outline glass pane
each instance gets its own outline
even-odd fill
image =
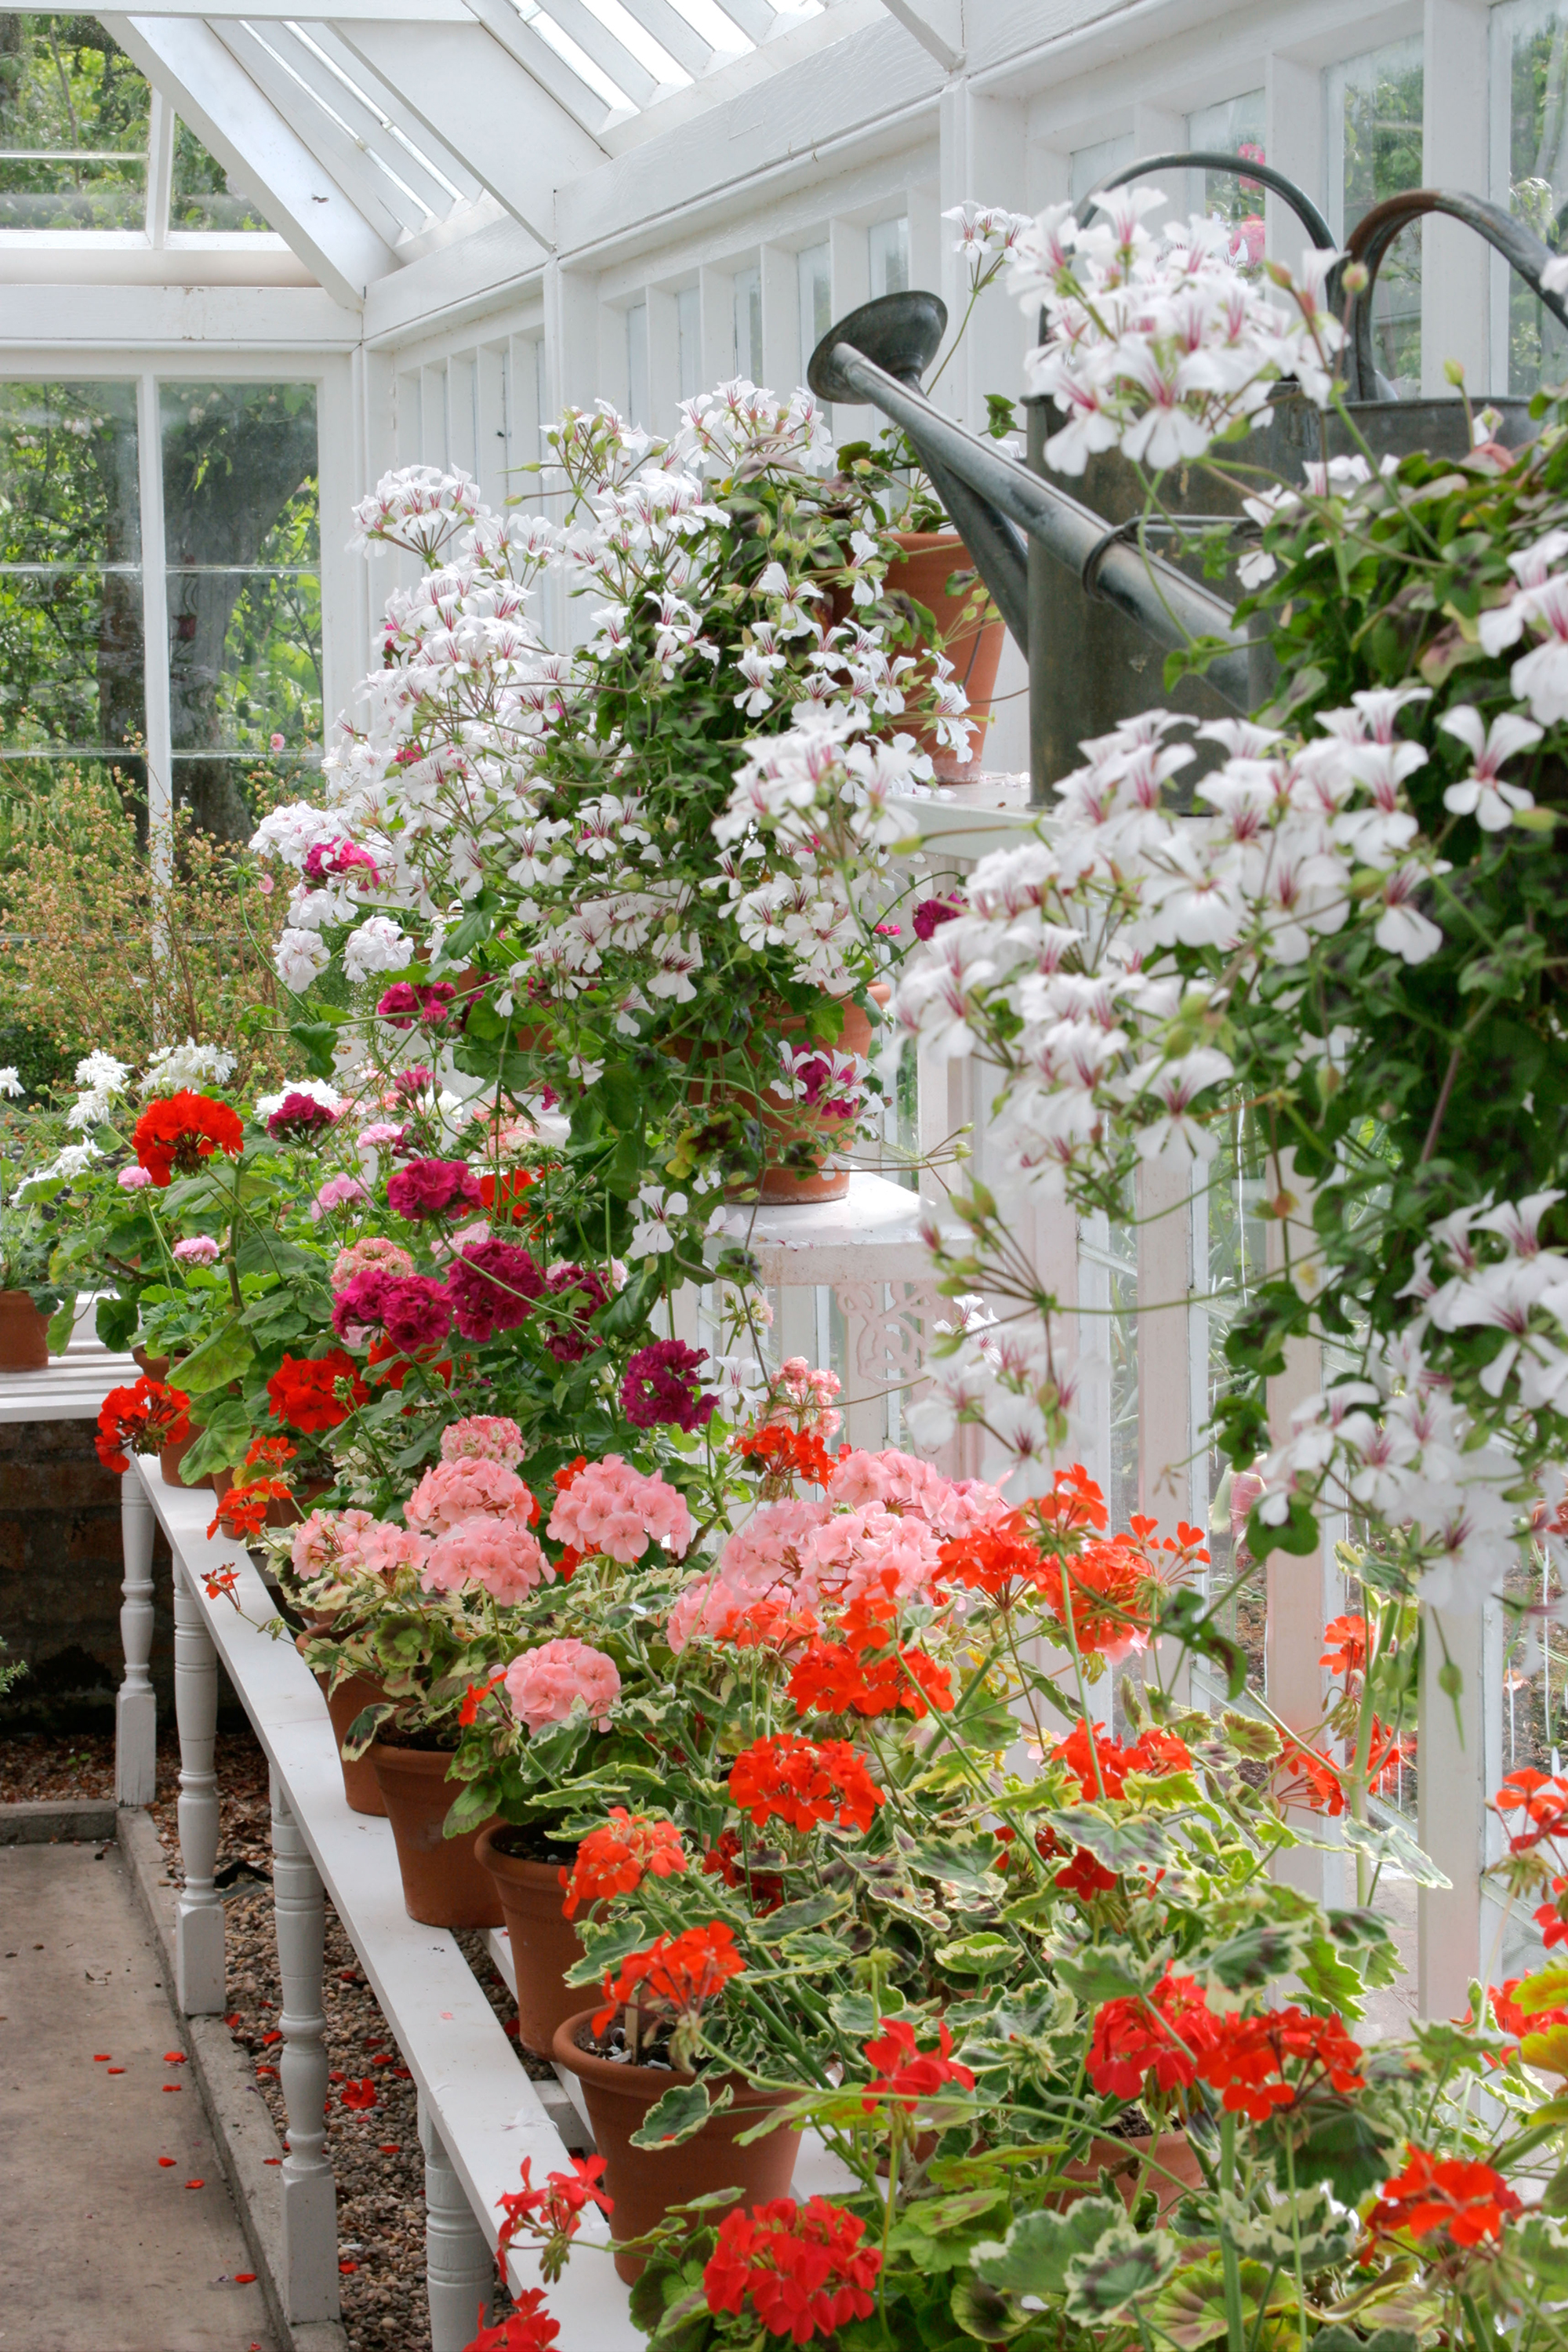
[[[0,228],[144,229],[150,90],[146,81],[96,19],[88,16],[0,14]]]
[[[734,366],[735,374],[760,383],[763,373],[760,269],[753,268],[737,271],[733,278]]]
[[[1193,150],[1226,153],[1256,162],[1265,162],[1265,91],[1260,88],[1190,114],[1187,123],[1187,144]],[[1261,259],[1263,245],[1262,184],[1239,175],[1209,170],[1203,173],[1196,198],[1205,215],[1226,220],[1245,234],[1249,259]]]
[[[207,749],[263,754],[273,734],[281,733],[294,752],[321,734],[320,575],[301,571],[228,571],[191,568],[168,573],[173,747],[178,751]]]
[[[322,733],[315,389],[310,384],[164,384],[159,389],[163,447],[172,739],[175,752],[211,755],[176,761],[176,785],[208,829],[230,837],[249,828],[243,794],[244,769],[267,756],[270,737],[279,734],[296,756]]]
[[[262,232],[270,226],[249,194],[234,184],[190,128],[183,121],[175,123],[169,219],[171,231]]]
[[[694,286],[680,289],[676,297],[677,313],[679,396],[683,401],[695,398],[701,390],[700,307],[699,289]],[[544,415],[542,392],[541,397],[541,416]]]
[[[1133,139],[1129,131],[1094,143],[1071,152],[1069,169],[1069,197],[1075,205],[1109,173],[1118,171],[1134,161]]]
[[[800,313],[801,375],[804,383],[805,367],[814,351],[832,323],[830,256],[829,243],[825,241],[797,253],[797,269]]]
[[[58,572],[0,570],[0,742],[9,747],[123,745],[144,729],[141,574],[135,570]]]
[[[909,230],[907,218],[902,216],[874,225],[868,232],[868,255],[870,289],[873,299],[905,290],[909,288]]]
[[[1563,248],[1568,213],[1568,18],[1550,5],[1534,5],[1498,9],[1494,22],[1508,40],[1506,68],[1510,78],[1509,206],[1554,251]],[[1509,271],[1509,391],[1531,394],[1542,380],[1556,383],[1568,370],[1568,335],[1514,272]]]
[[[1390,195],[1423,184],[1423,43],[1418,35],[1330,69],[1331,133],[1341,144],[1342,166],[1333,193],[1341,208],[1336,233],[1347,238],[1365,213]],[[1374,298],[1373,335],[1376,366],[1398,396],[1409,397],[1419,393],[1421,366],[1421,228],[1416,222],[1400,235],[1382,262]]]
[[[53,566],[140,562],[140,504],[135,385],[129,383],[31,383],[14,382],[0,384],[0,564],[47,562]]]

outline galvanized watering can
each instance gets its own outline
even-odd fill
[[[913,290],[869,302],[830,329],[811,357],[806,381],[820,399],[874,404],[906,432],[1029,667],[1031,801],[1048,803],[1053,782],[1079,763],[1079,742],[1156,703],[1207,718],[1254,709],[1268,699],[1275,669],[1265,637],[1249,638],[1233,625],[1233,603],[1205,580],[1179,538],[1149,565],[1127,535],[1144,508],[1134,467],[1117,452],[1101,453],[1079,478],[1055,476],[1044,457],[1057,413],[1044,399],[1026,400],[1028,456],[1023,464],[940,413],[923,397],[920,383],[947,329],[947,308],[935,294]],[[1500,252],[1565,329],[1568,307],[1540,282],[1551,252],[1524,225],[1485,199],[1419,189],[1390,198],[1365,214],[1348,243],[1346,258],[1365,264],[1370,282],[1352,300],[1344,364],[1353,425],[1374,454],[1462,456],[1469,439],[1459,398],[1398,400],[1374,369],[1372,308],[1378,269],[1400,230],[1427,214],[1444,214],[1472,228]],[[1273,400],[1273,422],[1248,436],[1246,459],[1287,479],[1300,478],[1304,461],[1342,453],[1352,444],[1344,424],[1286,388]],[[1078,206],[1085,219],[1107,190],[1133,179],[1177,169],[1227,172],[1267,185],[1292,208],[1319,250],[1333,244],[1327,224],[1308,197],[1272,166],[1205,150],[1147,157],[1110,176]],[[1239,519],[1240,498],[1184,474],[1163,484],[1172,514],[1211,523]],[[1163,655],[1198,635],[1228,638],[1232,649],[1212,660],[1205,676],[1163,689]],[[1500,443],[1520,447],[1535,431],[1525,400],[1494,397]],[[1328,280],[1328,302],[1340,309],[1342,263]]]

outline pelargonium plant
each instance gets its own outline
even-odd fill
[[[1510,453],[1477,417],[1468,456],[1373,460],[1336,374],[1344,326],[1324,305],[1328,255],[1256,276],[1237,267],[1214,223],[1152,235],[1152,190],[1115,191],[1103,223],[1086,229],[1060,207],[1021,242],[1014,288],[1047,330],[1027,373],[1065,418],[1047,452],[1070,470],[1094,450],[1121,452],[1158,522],[1169,467],[1194,467],[1252,530],[1243,567],[1279,667],[1277,698],[1255,716],[1201,726],[1152,709],[1090,744],[1029,839],[982,859],[900,971],[896,1024],[938,1060],[974,1056],[999,1076],[990,1156],[1008,1198],[1031,1192],[1118,1217],[1141,1165],[1188,1170],[1196,1187],[1232,1181],[1237,1127],[1248,1136],[1276,1261],[1230,1320],[1215,1434],[1237,1473],[1258,1474],[1244,1539],[1251,1559],[1318,1549],[1325,1513],[1349,1514],[1370,1612],[1473,1610],[1555,1533],[1568,1352],[1560,1024],[1549,936],[1563,881],[1554,838],[1564,739],[1559,615],[1568,577],[1568,446],[1553,404],[1537,399],[1538,439]],[[978,1298],[913,1426],[937,1444],[961,1422],[983,1423],[1010,1463],[1049,1463],[1069,1441],[1077,1375],[1063,1354],[1059,1301],[1010,1244],[1008,1211],[981,1186],[960,1203],[972,1240],[937,1247],[945,1287]],[[1321,410],[1325,456],[1302,479],[1266,488],[1247,434],[1284,397]],[[1335,1372],[1287,1431],[1269,1433],[1265,1389],[1296,1339],[1330,1344]],[[1185,1624],[1220,1640],[1227,1591]],[[1219,756],[1190,784],[1197,747]],[[1172,660],[1201,670],[1207,646]]]
[[[758,2101],[755,2127],[812,2125],[842,2167],[836,2191],[742,2210],[676,2211],[647,2238],[632,2315],[659,2347],[790,2341],[852,2347],[1016,2341],[1037,2352],[1319,2347],[1566,2340],[1568,2237],[1542,2186],[1560,2160],[1568,2041],[1563,1971],[1479,1989],[1471,2018],[1381,2039],[1363,2021],[1399,1959],[1372,1902],[1325,1908],[1269,1872],[1301,1836],[1302,1751],[1259,1716],[1193,1710],[1175,1695],[1183,1648],[1153,1635],[1207,1561],[1196,1529],[1113,1528],[1098,1486],[1076,1465],[1025,1505],[902,1454],[839,1447],[826,1377],[793,1363],[735,1450],[762,1475],[765,1500],[693,1566],[660,1633],[633,1580],[600,1592],[596,1638],[634,1667],[613,1696],[584,1674],[556,1721],[517,1725],[510,1694],[552,1642],[470,1697],[471,1726],[452,1776],[491,1758],[467,1794],[476,1819],[505,1789],[519,1820],[524,1788],[586,1950],[575,1971],[592,2048],[674,2070],[636,2144],[657,2152]],[[569,2259],[603,2259],[577,2242],[588,2202],[616,2212],[613,2156],[585,2197],[566,2174],[504,2199],[507,2241],[536,2240],[547,2280]],[[1502,1790],[1521,1885],[1552,1871],[1568,1792],[1525,1774]],[[1365,1626],[1329,1629],[1346,1681],[1367,1663]],[[1341,1776],[1329,1741],[1311,1752],[1324,1812]]]

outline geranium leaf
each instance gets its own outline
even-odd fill
[[[1262,1922],[1237,1934],[1208,1957],[1205,1972],[1207,1980],[1233,1992],[1258,1986],[1297,1968],[1311,1938],[1312,1924],[1310,1920]]]
[[[1009,1937],[981,1932],[937,1948],[934,1956],[937,1963],[952,1974],[963,1976],[988,1975],[1015,1965],[1021,1958],[1018,1943]]]
[[[953,2284],[948,2308],[955,2324],[965,2336],[984,2343],[1001,2343],[1029,2326],[1033,2315],[1007,2302],[999,2293],[973,2276],[960,2276]]]
[[[985,2242],[971,2250],[970,2267],[982,2281],[1004,2292],[1043,2296],[1066,2293],[1068,2265],[1076,2255],[1091,2253],[1108,2230],[1125,2222],[1125,2211],[1119,2200],[1094,2196],[1076,2200],[1063,2212],[1034,2211],[1014,2221],[1002,2242]]]
[[[1051,1811],[1047,1816],[1052,1826],[1075,1843],[1086,1846],[1103,1867],[1120,1875],[1141,1869],[1153,1871],[1168,1866],[1172,1855],[1165,1825],[1155,1816],[1144,1815],[1110,1816],[1090,1804]]]
[[[1155,2293],[1173,2274],[1179,2260],[1175,2242],[1163,2231],[1142,2235],[1130,2220],[1123,2219],[1106,2231],[1091,2252],[1076,2255],[1068,2265],[1066,2311],[1069,2318],[1092,2323],[1110,2318],[1124,2309],[1136,2297]]]
[[[1376,1868],[1387,1864],[1414,1879],[1417,1885],[1442,1889],[1449,1888],[1452,1883],[1434,1864],[1402,1824],[1393,1821],[1379,1828],[1358,1822],[1347,1812],[1341,1822],[1346,1845],[1366,1855]]]
[[[782,1907],[758,1923],[769,1941],[782,1940],[794,1935],[816,1928],[851,1907],[851,1898],[846,1894],[825,1890]]]
[[[241,1377],[254,1360],[254,1351],[248,1335],[236,1319],[182,1360],[177,1369],[178,1388],[190,1395],[200,1395],[226,1385],[231,1381]]]
[[[1056,1974],[1085,2008],[1096,2008],[1107,2000],[1137,1994],[1157,1980],[1158,1969],[1151,1976],[1126,1948],[1096,1946],[1070,1953],[1052,1954]]]
[[[713,2114],[730,2105],[733,2095],[729,2085],[721,2086],[717,2098],[710,2098],[705,2083],[677,2084],[664,2093],[648,2111],[638,2129],[631,2135],[631,2146],[649,2149],[679,2146],[700,2131]]]

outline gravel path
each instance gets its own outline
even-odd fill
[[[336,2173],[342,2315],[351,2352],[430,2352],[425,2291],[424,2174],[412,2081],[331,1905],[326,1916],[325,2007],[330,2076],[329,2152]],[[248,1731],[218,1735],[216,1761],[220,1797],[218,1877],[225,1897],[230,2032],[250,2054],[280,2139],[286,2129],[276,2065],[281,1992],[271,1919],[269,1799],[265,1755]],[[0,1801],[113,1795],[113,1742],[109,1735],[87,1734],[71,1738],[16,1738],[0,1748]],[[175,1811],[179,1751],[172,1732],[160,1739],[156,1798],[151,1812],[177,1884],[179,1875]],[[508,2032],[515,2032],[514,2004],[475,1934],[458,1938]],[[374,2103],[361,2110],[343,2099],[362,2097],[369,2084]],[[520,2060],[530,2073],[549,2074],[538,2062]]]

